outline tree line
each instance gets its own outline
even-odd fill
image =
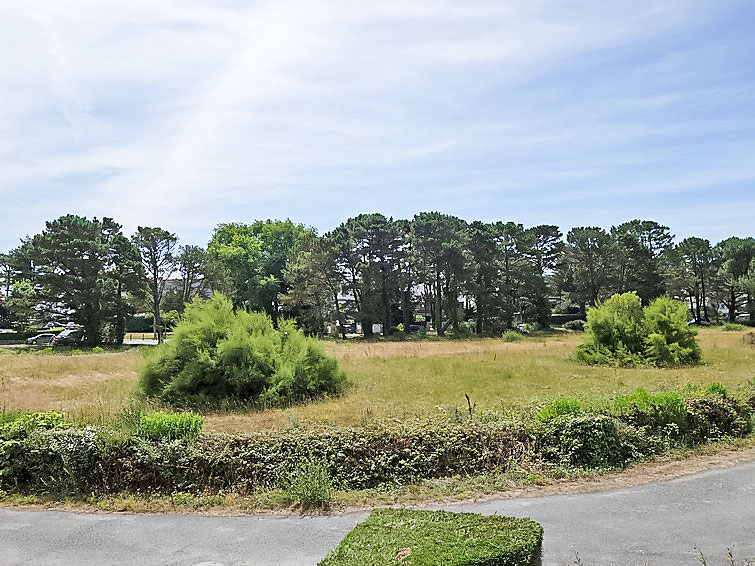
[[[84,326],[89,343],[120,342],[131,314],[151,312],[155,331],[161,340],[166,320],[180,316],[189,300],[221,291],[232,299],[234,306],[265,312],[275,321],[282,316],[294,318],[307,333],[322,334],[329,328],[344,335],[358,322],[365,337],[378,327],[385,336],[395,331],[432,327],[439,333],[493,335],[524,323],[548,327],[553,312],[584,316],[586,310],[616,293],[635,291],[644,305],[664,294],[687,302],[691,318],[699,322],[724,317],[733,323],[739,316],[755,322],[755,239],[732,237],[715,244],[695,236],[676,242],[668,227],[651,220],[632,220],[610,228],[574,227],[564,235],[556,225],[525,226],[512,222],[468,222],[456,216],[424,211],[409,219],[393,219],[378,213],[357,215],[326,234],[290,221],[271,220],[218,225],[206,247],[179,244],[177,235],[161,227],[140,227],[129,239],[115,220],[66,215],[49,222],[40,234],[23,239],[19,246],[0,256],[0,326],[11,324],[28,325],[41,320],[67,318]]]

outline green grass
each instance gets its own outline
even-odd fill
[[[539,556],[542,540],[543,528],[532,520],[498,516],[486,516],[470,513],[453,513],[445,511],[426,511],[406,509],[377,509],[372,511],[366,520],[356,526],[332,552],[318,566],[389,566],[399,564],[418,566],[457,566],[491,564],[510,566],[527,566],[535,563]]]
[[[194,413],[150,412],[141,415],[139,420],[138,431],[139,436],[153,440],[169,440],[184,439],[193,441],[198,437],[201,432],[204,420],[202,416]]]

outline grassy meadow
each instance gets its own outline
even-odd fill
[[[687,384],[706,385],[716,381],[730,388],[755,377],[755,348],[747,331],[726,332],[717,328],[701,329],[699,340],[703,351],[704,365],[674,369],[640,368],[633,369],[585,366],[569,359],[582,335],[569,333],[527,338],[516,343],[493,339],[410,342],[327,342],[326,349],[339,360],[353,383],[342,396],[283,409],[259,411],[248,410],[206,414],[205,430],[236,432],[318,423],[359,424],[378,418],[410,418],[427,415],[446,416],[454,406],[466,412],[465,392],[477,405],[477,410],[526,407],[562,395],[576,395],[587,399],[631,391],[641,386],[649,390],[683,387]],[[141,357],[138,349],[92,354],[30,353],[22,349],[0,348],[0,406],[6,410],[59,410],[82,422],[108,422],[135,403],[143,403],[135,393]]]

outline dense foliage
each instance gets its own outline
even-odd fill
[[[140,228],[129,242],[115,222],[68,215],[48,223],[46,229],[0,257],[0,328],[73,320],[90,327],[86,335],[90,342],[119,339],[124,317],[133,312],[151,312],[159,335],[164,310],[180,313],[191,299],[222,291],[239,307],[266,312],[272,319],[291,318],[309,334],[356,332],[358,326],[366,337],[378,331],[390,336],[402,324],[405,333],[423,330],[495,336],[524,324],[546,327],[586,316],[586,311],[616,294],[635,291],[644,307],[661,295],[683,300],[694,322],[755,323],[755,238],[728,238],[714,245],[698,236],[676,242],[668,227],[649,220],[630,220],[606,230],[600,227],[574,227],[565,234],[555,225],[524,226],[511,221],[471,222],[440,212],[420,212],[410,219],[392,219],[378,213],[356,215],[322,236],[288,219],[218,224],[206,248],[177,245],[177,236],[162,227]],[[657,357],[675,358],[658,342]]]
[[[399,564],[418,566],[441,566],[445,565],[466,566],[481,565],[532,566],[538,562],[544,532],[541,525],[529,519],[507,517],[495,515],[485,516],[479,514],[405,509],[374,509],[365,520],[358,524],[318,566],[392,566]]]
[[[619,397],[602,408],[588,412],[563,402],[562,409],[540,419],[449,422],[379,422],[359,427],[294,428],[243,435],[201,435],[197,439],[115,434],[105,429],[71,427],[59,414],[0,413],[0,489],[29,493],[78,494],[131,492],[136,493],[172,493],[178,491],[198,493],[249,492],[260,489],[279,488],[306,495],[312,504],[323,504],[332,488],[357,489],[415,483],[424,479],[506,472],[532,463],[569,469],[615,467],[680,446],[691,446],[725,437],[743,437],[752,431],[752,408],[755,398],[751,389],[743,402],[714,389],[687,399],[674,392],[651,394],[640,390],[629,396]]]
[[[171,340],[149,353],[139,380],[146,393],[178,405],[192,405],[257,402],[272,405],[305,400],[339,392],[345,383],[345,376],[334,359],[326,356],[317,340],[305,337],[291,321],[280,320],[277,329],[266,314],[248,312],[242,309],[234,311],[231,301],[219,293],[207,302],[196,300],[187,307],[182,319],[176,326]]]
[[[123,338],[126,317],[133,311],[126,297],[129,292],[138,293],[140,279],[142,275],[138,252],[121,232],[121,226],[109,218],[89,220],[75,215],[67,215],[46,224],[45,230],[33,238],[28,245],[28,261],[34,266],[33,277],[40,290],[36,302],[45,310],[53,312],[62,305],[69,310],[66,314],[69,319],[80,324],[84,329],[87,343],[92,346],[104,341],[120,343]]]
[[[669,366],[698,363],[701,358],[701,350],[695,339],[696,331],[687,324],[687,307],[682,303],[666,297],[659,297],[646,307],[642,307],[640,299],[635,292],[614,295],[602,304],[588,311],[584,343],[577,348],[576,357],[583,362],[622,365],[629,365],[645,362],[660,366]]]

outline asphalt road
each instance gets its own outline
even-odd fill
[[[577,554],[583,563],[597,566],[612,565],[692,566],[700,563],[695,544],[706,554],[709,566],[727,564],[727,547],[733,547],[738,564],[755,558],[755,462],[727,469],[705,472],[669,481],[609,492],[445,505],[450,510],[531,517],[545,526],[543,565],[574,564]],[[69,565],[146,564],[153,565],[315,565],[365,514],[361,513],[311,517],[218,517],[185,515],[76,514],[64,512],[0,510],[0,565]]]

